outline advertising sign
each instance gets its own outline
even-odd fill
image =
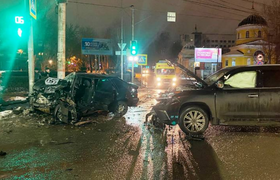
[[[218,62],[221,62],[222,56],[222,49],[220,48],[195,48],[195,62],[217,62],[218,59]]]
[[[86,38],[82,38],[82,54],[85,55],[113,55],[111,40],[109,39],[102,39]]]

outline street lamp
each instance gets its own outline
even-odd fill
[[[50,60],[48,61],[50,65],[52,65],[53,61],[54,60]]]

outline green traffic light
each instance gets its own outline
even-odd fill
[[[137,55],[138,48],[137,47],[137,42],[138,41],[135,40],[131,41],[131,47],[130,45],[131,55],[135,56],[136,55]]]

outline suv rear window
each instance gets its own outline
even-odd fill
[[[263,87],[280,87],[280,71],[272,70],[268,71],[267,69],[267,71],[263,71],[262,73],[263,81]]]

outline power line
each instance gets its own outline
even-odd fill
[[[165,2],[161,0],[154,0],[156,1],[160,2],[159,1],[162,3],[176,7],[181,7],[181,5],[179,5],[171,3]],[[204,11],[204,12],[196,10],[195,11],[197,12],[206,13],[211,15],[215,15],[213,13],[209,13]],[[191,10],[192,10],[192,9],[191,8]]]
[[[240,21],[240,19],[228,18],[217,17],[211,16],[195,15],[191,14],[177,13],[175,14],[178,15],[184,16],[197,17],[204,18],[217,19],[232,20],[236,21]],[[142,9],[137,8],[137,9],[134,10],[143,11],[154,13],[159,13],[168,15],[167,14],[167,12],[163,11],[148,10]]]
[[[125,9],[130,7],[124,7],[108,5],[93,3],[82,2],[68,1],[70,3],[80,4],[87,5],[97,6],[102,7],[111,8],[122,9],[124,8]],[[236,21],[240,21],[240,19],[228,18],[221,17],[209,16],[198,15],[190,14],[177,13],[177,15],[186,16],[197,17],[204,18],[217,19],[232,20]],[[142,9],[136,9],[134,10],[143,11],[147,11],[152,13],[156,13],[167,14],[167,12],[163,11],[148,10]]]
[[[224,0],[219,0],[219,2],[218,2],[214,0],[208,0],[216,4],[223,5],[221,6],[227,7],[231,7],[228,5],[233,5],[237,7],[241,8],[245,10],[250,10],[250,8],[245,8],[247,7],[242,6],[229,2],[228,2]]]
[[[267,5],[267,4],[254,1],[255,0],[240,0],[248,3],[253,3],[258,5],[261,6]]]
[[[89,5],[102,7],[113,8],[119,9],[123,9],[125,7],[115,6],[101,4],[91,3],[83,2],[69,1],[67,2],[71,3],[80,4]]]
[[[225,6],[210,4],[212,3],[199,2],[191,0],[185,0],[183,1],[187,2],[200,5],[204,5],[212,7],[220,8],[225,9],[238,11],[244,13],[248,13],[246,14],[250,13],[251,13],[251,12],[243,10],[237,9],[238,8],[226,7]]]

